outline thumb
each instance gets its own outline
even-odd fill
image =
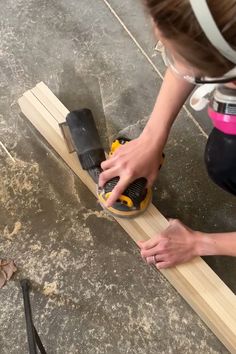
[[[128,186],[131,182],[131,179],[128,177],[121,177],[119,181],[115,187],[113,189],[111,194],[106,202],[106,207],[109,207],[113,205],[123,192]]]

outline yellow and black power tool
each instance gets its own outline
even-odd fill
[[[115,203],[111,207],[107,208],[108,211],[117,216],[124,217],[129,217],[136,216],[147,208],[151,201],[152,197],[152,191],[150,188],[146,188],[147,180],[144,178],[140,178],[132,182]],[[119,181],[119,177],[114,177],[106,183],[102,189],[98,189],[98,198],[102,206],[103,206],[108,199],[112,192],[112,191]],[[129,140],[125,138],[120,137],[115,140],[112,144],[109,156],[110,158],[113,154],[113,153],[123,145],[129,142]]]
[[[88,172],[96,184],[98,184],[99,175],[102,171],[101,164],[106,158],[104,150],[102,146],[92,113],[89,109],[80,109],[82,110],[73,111],[69,113],[66,119],[67,129],[66,127],[67,134],[63,126],[64,135],[69,147],[73,142],[74,150],[77,152],[82,168]],[[134,217],[145,210],[146,210],[152,199],[152,190],[146,187],[147,180],[144,178],[139,178],[131,183],[114,204],[110,207],[106,209],[115,216],[120,217]],[[117,185],[120,177],[116,177],[108,181],[102,189],[98,187],[98,197],[100,204],[104,207],[107,200],[112,192],[113,188]],[[129,140],[125,138],[117,138],[113,143],[111,147],[110,156],[122,145],[129,143]],[[68,140],[68,130],[70,132],[70,145]]]

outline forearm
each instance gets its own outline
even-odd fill
[[[144,129],[142,134],[152,140],[153,144],[164,147],[171,127],[179,112],[187,98],[195,86],[191,84],[173,74],[171,70],[167,69],[163,82],[154,107],[149,120]]]
[[[198,233],[197,239],[197,252],[199,256],[215,255],[236,256],[236,232],[233,232],[229,233],[218,233],[212,234]]]

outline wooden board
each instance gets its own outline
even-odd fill
[[[170,269],[160,271],[195,311],[227,348],[232,353],[236,353],[236,296],[201,258],[197,257],[192,261],[186,264],[177,266]],[[65,162],[90,190],[96,196],[96,186],[86,172],[81,169],[76,153],[69,154],[60,129],[59,124],[64,122],[68,111],[65,107],[49,89],[44,83],[40,83],[34,88],[26,92],[19,100],[19,104],[23,113],[38,131]],[[131,220],[116,218],[115,219],[124,229],[135,242],[150,239],[155,233],[160,232],[168,226],[168,222],[160,212],[151,204],[147,211],[143,214]]]

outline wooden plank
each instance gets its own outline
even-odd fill
[[[186,264],[177,266],[170,269],[160,271],[197,313],[228,349],[232,353],[236,353],[236,296],[201,258],[199,257]],[[68,111],[44,83],[40,83],[33,89],[25,93],[19,100],[19,104],[23,113],[71,169],[96,196],[96,188],[94,183],[87,173],[82,170],[77,157],[75,153],[71,154],[68,153],[64,140],[58,124],[63,122]],[[115,218],[116,220],[132,238],[135,242],[150,239],[155,233],[160,232],[168,226],[168,222],[152,204],[145,213],[134,219],[130,220]]]

